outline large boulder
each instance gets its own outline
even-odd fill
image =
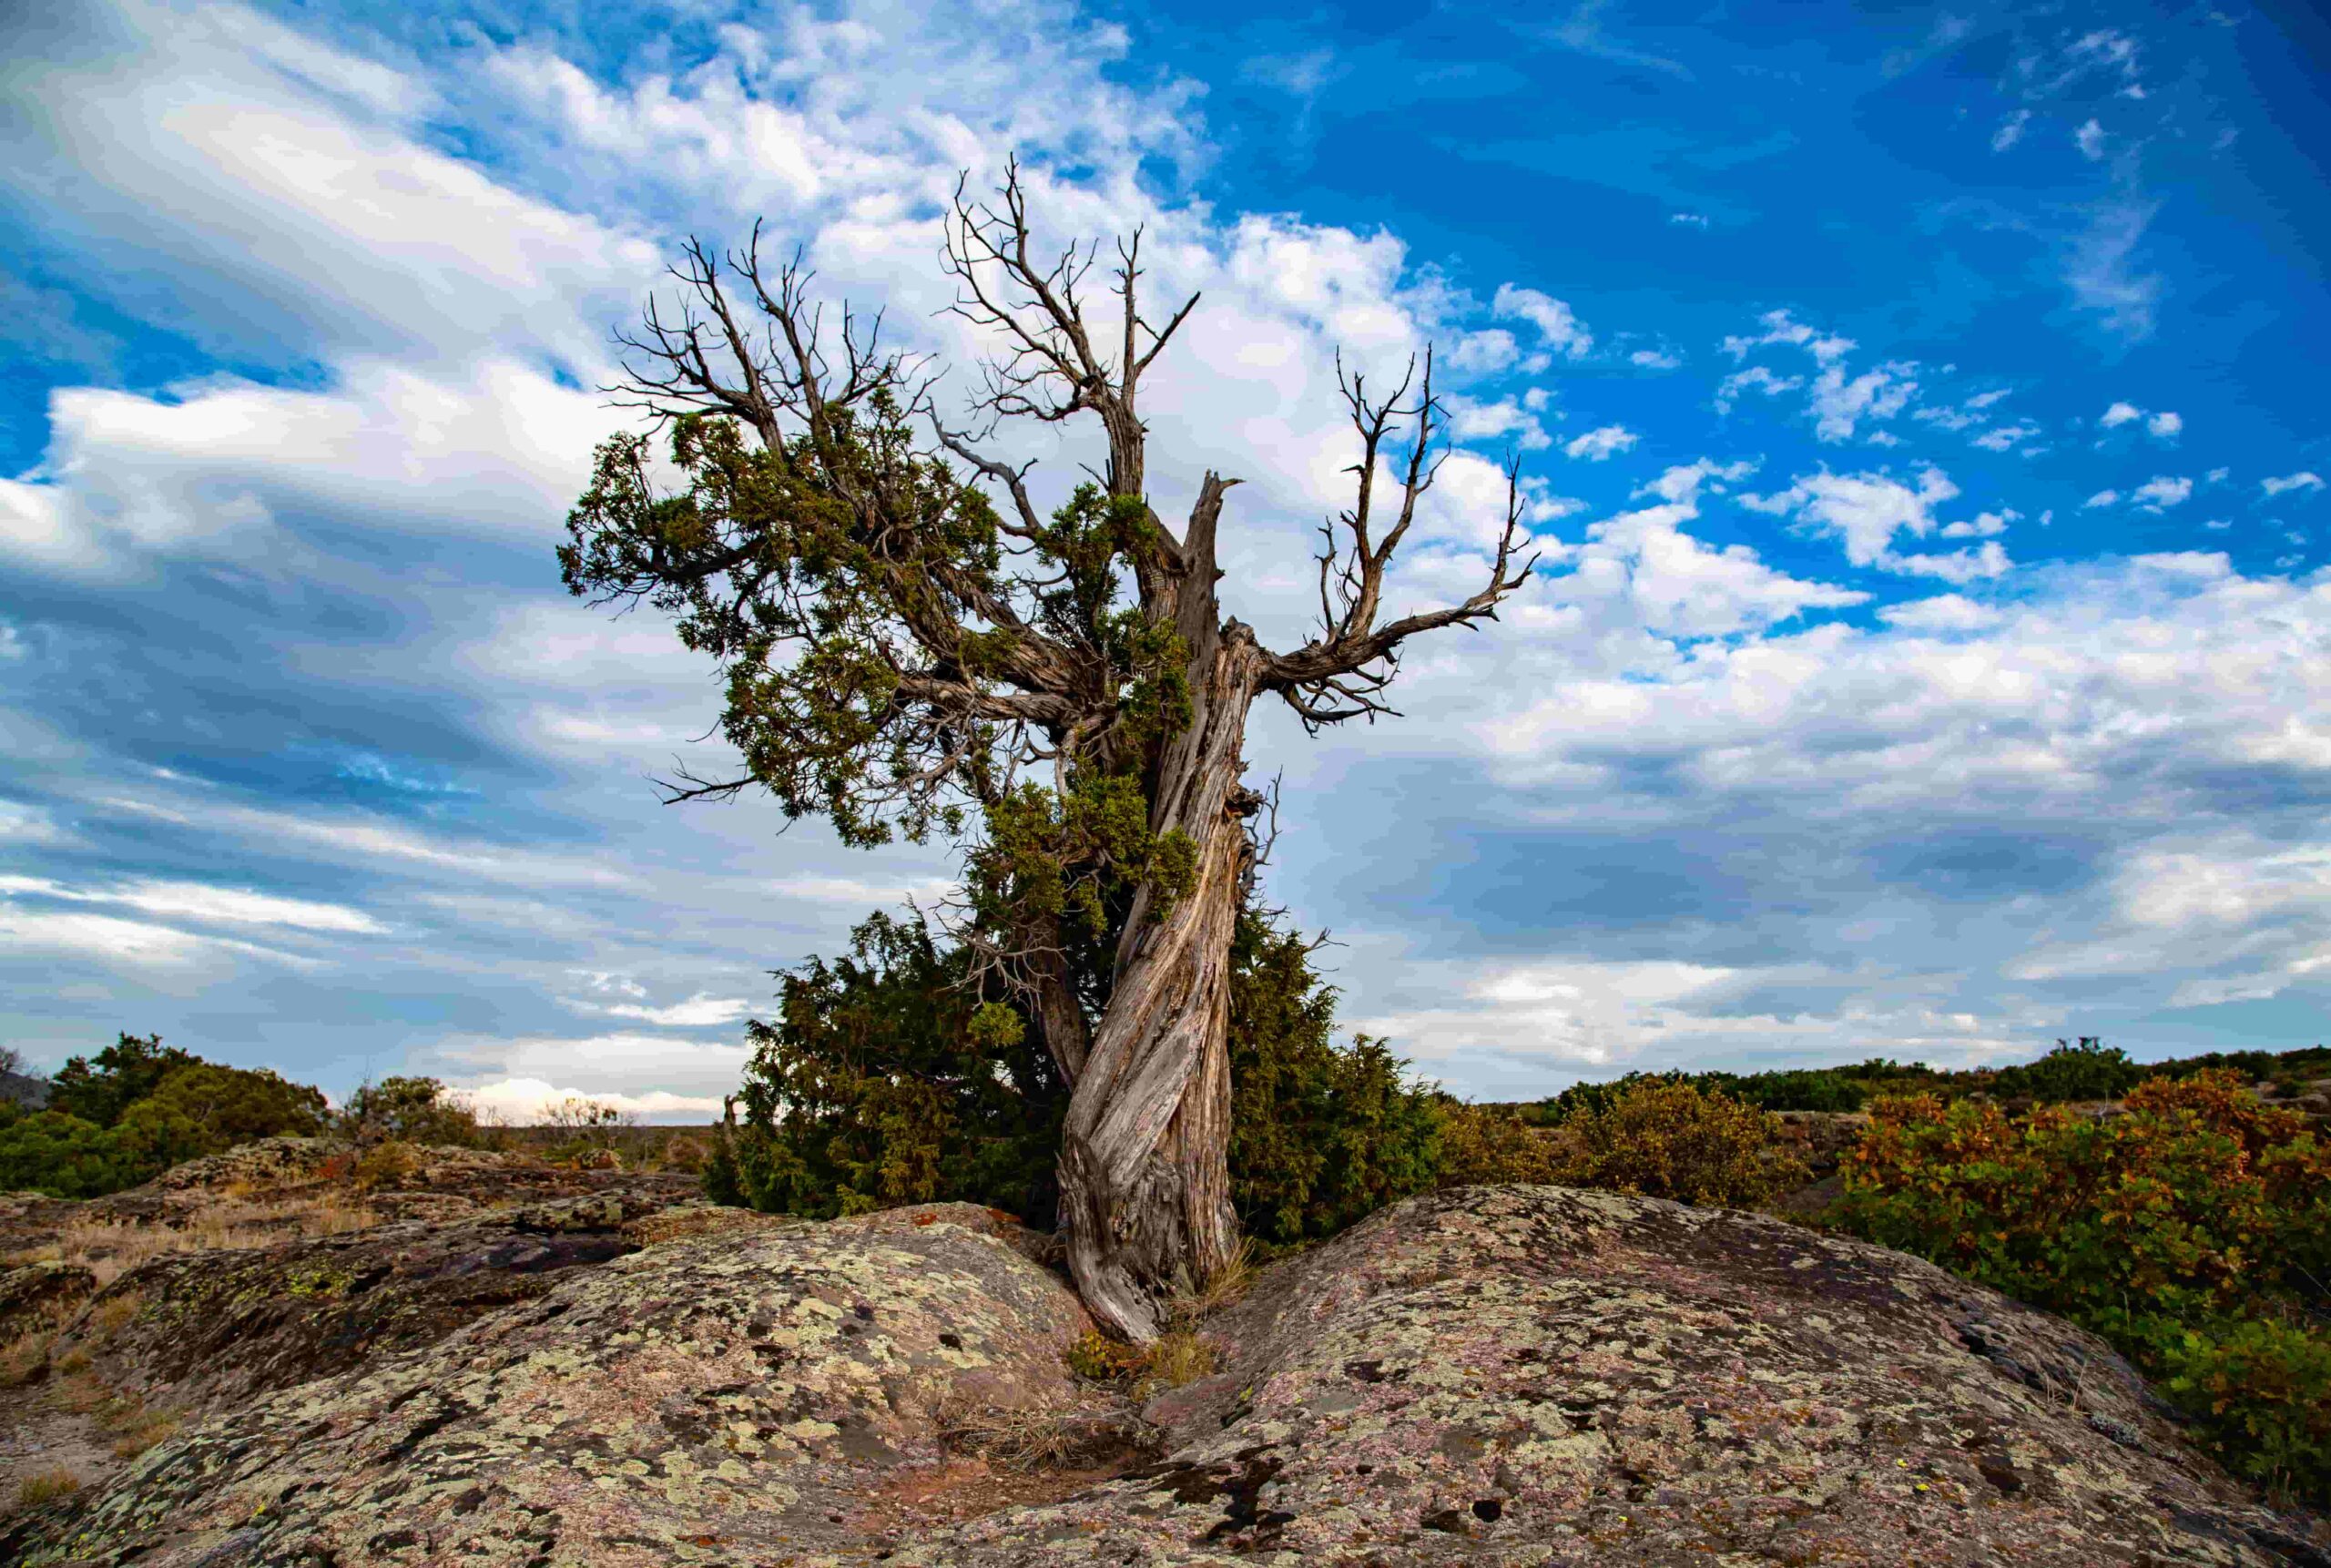
[[[96,1288],[95,1273],[87,1268],[55,1260],[40,1260],[15,1268],[0,1268],[0,1343],[46,1319],[59,1319],[90,1295]]]
[[[1156,1449],[1095,1478],[1089,1450],[1052,1490],[966,1456],[959,1434],[1068,1421],[1087,1397],[1063,1370],[1062,1353],[1087,1324],[1066,1287],[985,1211],[928,1212],[824,1225],[709,1217],[394,1359],[277,1392],[158,1447],[85,1504],[0,1538],[0,1558],[193,1568],[266,1564],[860,1563],[946,1568],[1059,1563],[1932,1564],[2325,1564],[2331,1534],[2319,1521],[2270,1512],[2189,1448],[2128,1367],[2097,1339],[1904,1256],[1752,1216],[1550,1187],[1471,1188],[1410,1201],[1265,1274],[1247,1299],[1210,1323],[1223,1370],[1149,1403]]]
[[[1090,1323],[1060,1280],[994,1231],[941,1216],[921,1226],[815,1225],[739,1216],[573,1275],[540,1298],[504,1309],[427,1347],[357,1371],[284,1390],[158,1447],[71,1516],[26,1522],[0,1539],[0,1560],[224,1567],[264,1563],[734,1563],[858,1547],[896,1530],[911,1496],[955,1461],[941,1437],[968,1413],[1065,1408],[1077,1398],[1064,1353]]]
[[[1276,1271],[1214,1328],[1234,1351],[1223,1373],[1152,1404],[1173,1453],[1063,1505],[998,1516],[891,1560],[897,1564],[1297,1562],[1624,1564],[2250,1565],[2331,1563],[2322,1524],[2272,1514],[2185,1444],[2132,1369],[2096,1338],[1900,1254],[1760,1217],[1560,1187],[1462,1188],[1407,1202]]]
[[[167,1246],[245,1247],[333,1229],[401,1221],[443,1222],[560,1198],[614,1196],[636,1203],[681,1204],[701,1193],[699,1178],[677,1171],[579,1170],[522,1153],[430,1145],[396,1145],[397,1160],[368,1165],[349,1146],[328,1139],[275,1136],[183,1163],[137,1187],[90,1200],[53,1199],[36,1194],[0,1194],[0,1256],[52,1247],[66,1240],[111,1272]]]
[[[161,1254],[131,1268],[107,1286],[67,1334],[110,1390],[178,1411],[218,1411],[266,1393],[433,1343],[483,1315],[546,1295],[573,1271],[637,1251],[643,1243],[634,1227],[670,1211],[656,1198],[616,1192],[530,1205],[443,1223],[407,1220],[277,1245]]]

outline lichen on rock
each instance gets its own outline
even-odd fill
[[[997,1237],[945,1222],[891,1234],[798,1223],[747,1227],[673,1239],[590,1270],[406,1357],[281,1390],[154,1450],[84,1508],[63,1532],[26,1546],[28,1563],[728,1563],[863,1543],[881,1526],[865,1517],[889,1470],[906,1462],[942,1463],[942,1409],[967,1399],[989,1405],[1073,1399],[1062,1352],[1089,1324],[1060,1281]]]
[[[1157,1451],[1033,1498],[944,1441],[964,1410],[1070,1410],[1081,1400],[1063,1352],[1090,1325],[1037,1243],[988,1211],[939,1207],[820,1225],[699,1211],[643,1222],[666,1237],[402,1355],[279,1391],[164,1444],[46,1533],[14,1543],[28,1563],[237,1565],[789,1563],[982,1568],[1057,1563],[1917,1564],[2201,1564],[2263,1568],[2326,1562],[2331,1527],[2268,1510],[2191,1449],[2133,1371],[2096,1339],[1904,1256],[1755,1216],[1546,1186],[1440,1192],[1383,1211],[1333,1242],[1266,1270],[1248,1297],[1206,1325],[1221,1369],[1148,1404]]]

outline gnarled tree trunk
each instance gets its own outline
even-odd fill
[[[1195,886],[1161,911],[1147,887],[1136,897],[1117,951],[1114,987],[1071,1097],[1060,1163],[1061,1212],[1071,1268],[1087,1307],[1106,1328],[1139,1342],[1162,1330],[1166,1302],[1176,1289],[1197,1288],[1233,1257],[1238,1238],[1227,1168],[1231,1088],[1227,1044],[1232,940],[1251,848],[1246,822],[1260,800],[1241,783],[1243,735],[1265,658],[1250,629],[1236,621],[1216,628],[1212,521],[1220,490],[1209,475],[1209,500],[1193,530],[1176,622],[1190,651],[1191,723],[1165,748],[1151,790],[1153,831],[1186,833],[1196,850]]]

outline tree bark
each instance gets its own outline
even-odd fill
[[[1166,1306],[1176,1290],[1197,1288],[1232,1258],[1238,1237],[1227,1166],[1230,1088],[1227,1043],[1230,952],[1250,842],[1245,822],[1259,800],[1241,784],[1243,731],[1265,660],[1249,628],[1235,622],[1201,631],[1191,673],[1192,723],[1165,748],[1152,798],[1154,831],[1185,831],[1196,849],[1195,886],[1160,913],[1149,888],[1137,896],[1118,950],[1113,990],[1070,1102],[1060,1164],[1061,1210],[1070,1267],[1087,1307],[1105,1328],[1138,1343],[1152,1339],[1165,1328]],[[1197,567],[1211,620],[1211,541]]]

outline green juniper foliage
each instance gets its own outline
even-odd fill
[[[140,1185],[178,1163],[258,1139],[276,1135],[315,1135],[328,1125],[327,1103],[319,1089],[287,1081],[271,1071],[239,1069],[212,1064],[180,1049],[162,1046],[158,1037],[125,1035],[93,1059],[73,1058],[53,1081],[49,1108],[0,1124],[0,1190],[31,1190],[62,1197],[90,1198]]]
[[[73,1057],[52,1077],[47,1109],[71,1115],[100,1127],[111,1127],[130,1105],[152,1094],[166,1076],[180,1068],[197,1064],[201,1059],[180,1048],[164,1046],[158,1034],[141,1037],[120,1032],[117,1044],[99,1052],[95,1058]]]
[[[877,914],[855,932],[850,954],[783,974],[777,1020],[749,1026],[756,1054],[723,1127],[706,1185],[716,1200],[824,1218],[906,1202],[949,1200],[988,1204],[1049,1228],[1057,1197],[1054,1166],[1068,1090],[1024,1014],[1003,990],[972,978],[967,952],[941,945],[924,923]],[[1229,1157],[1234,1203],[1249,1235],[1269,1247],[1328,1237],[1382,1205],[1430,1186],[1438,1160],[1440,1119],[1431,1095],[1408,1081],[1405,1064],[1380,1043],[1364,1038],[1340,1048],[1331,1039],[1335,994],[1310,966],[1308,945],[1251,908],[1241,916],[1234,946],[1229,1031],[1234,1099]],[[1079,965],[1088,969],[1111,943],[1095,940]]]
[[[1019,1011],[971,979],[967,953],[940,947],[924,923],[877,914],[854,931],[850,952],[830,963],[818,958],[782,977],[777,1018],[748,1025],[755,1052],[740,1093],[731,1101],[707,1176],[707,1191],[718,1200],[822,1218],[911,1202],[959,1199],[1004,1208],[1048,1227],[1056,1198],[1053,1166],[1067,1092]]]
[[[796,434],[748,442],[735,420],[689,414],[670,421],[665,454],[685,482],[668,494],[654,486],[649,438],[624,435],[605,443],[558,555],[570,589],[600,599],[642,599],[676,616],[680,640],[721,665],[727,694],[721,728],[746,763],[743,778],[710,782],[684,774],[674,798],[733,794],[750,783],[767,788],[789,818],[824,814],[846,843],[862,847],[972,830],[965,899],[984,949],[1007,954],[1096,938],[1147,881],[1156,919],[1192,884],[1196,850],[1179,829],[1153,833],[1143,769],[1164,741],[1189,720],[1186,648],[1175,629],[1123,600],[1132,563],[1150,549],[1147,504],[1084,484],[1022,542],[1045,570],[1008,570],[997,515],[981,491],[919,447],[905,409],[887,385],[849,406],[828,404]],[[1054,718],[1053,703],[1017,701],[993,687],[1066,653],[1084,707],[1106,718],[1084,728],[1049,783],[1010,774],[1015,724]]]

